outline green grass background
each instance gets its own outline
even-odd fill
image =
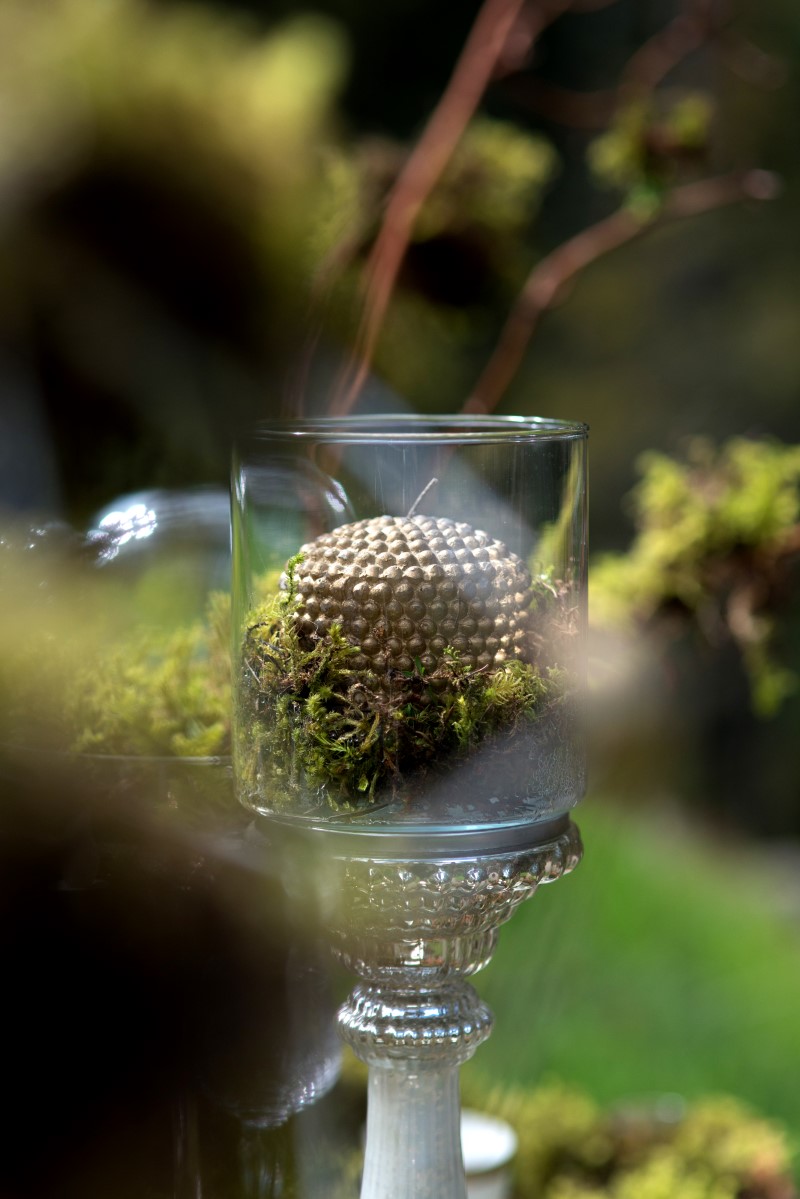
[[[766,850],[738,847],[718,836],[693,832],[678,818],[619,809],[598,796],[578,811],[585,844],[585,859],[572,876],[540,889],[503,928],[492,965],[474,982],[497,1016],[494,1033],[466,1068],[470,1082],[534,1085],[555,1078],[582,1088],[603,1103],[617,1103],[671,1092],[689,1098],[712,1093],[731,1093],[800,1133],[800,879],[793,881],[777,857]]]

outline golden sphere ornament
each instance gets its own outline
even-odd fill
[[[515,779],[531,751],[533,732],[540,743],[550,735],[542,717],[558,712],[562,688],[561,673],[542,660],[547,606],[561,607],[556,589],[535,579],[522,559],[491,534],[450,518],[412,514],[400,517],[383,515],[343,525],[302,545],[282,571],[279,593],[252,611],[244,632],[242,685],[239,690],[240,775],[253,792],[269,789],[276,810],[311,810],[320,803],[353,812],[399,803],[407,809],[426,803],[429,794],[446,792],[453,766],[480,748],[473,758],[472,785],[491,800],[492,789],[506,777]]]
[[[422,669],[432,674],[447,650],[457,655],[464,669],[490,672],[507,661],[527,660],[532,579],[524,562],[500,541],[465,523],[441,517],[385,515],[341,526],[302,546],[295,576],[297,598],[296,621],[302,645],[308,648],[336,624],[356,651],[349,664],[354,671],[363,670],[375,676]]]

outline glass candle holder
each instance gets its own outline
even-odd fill
[[[261,426],[239,454],[234,469],[234,622],[238,632],[234,748],[240,797],[252,809],[289,824],[402,839],[405,850],[432,837],[504,845],[530,839],[530,827],[564,815],[581,798],[586,782],[581,720],[586,604],[586,426],[533,418],[374,417]]]
[[[489,962],[499,927],[538,886],[570,871],[581,858],[580,838],[568,815],[586,786],[582,709],[586,610],[586,426],[537,418],[377,416],[261,425],[235,455],[233,474],[234,770],[239,798],[262,817],[260,831],[281,846],[288,892],[322,891],[328,936],[339,959],[362,978],[339,1013],[340,1033],[369,1068],[369,1103],[362,1199],[466,1199],[459,1133],[458,1068],[489,1034],[492,1016],[465,978]]]

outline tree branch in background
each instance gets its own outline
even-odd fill
[[[345,415],[356,403],[370,369],[391,298],[421,210],[440,179],[491,80],[510,74],[507,84],[518,91],[522,81],[512,78],[527,62],[542,30],[565,11],[590,12],[612,5],[616,0],[515,0],[484,0],[449,82],[430,119],[390,189],[382,221],[363,271],[363,308],[352,352],[342,373],[330,407],[331,415]],[[667,194],[654,218],[641,217],[628,205],[558,246],[534,267],[501,333],[498,345],[462,411],[489,412],[496,406],[516,372],[542,314],[557,302],[567,284],[592,262],[658,225],[745,199],[769,199],[777,190],[777,179],[768,172],[751,170],[678,186]],[[534,85],[537,106],[555,121],[586,128],[605,129],[619,108],[650,95],[677,66],[700,47],[713,42],[744,70],[775,80],[771,59],[729,32],[728,0],[684,0],[676,16],[632,55],[616,87],[584,94],[537,81]],[[326,276],[351,261],[361,240],[354,238],[336,248],[326,267]]]
[[[343,415],[353,407],[366,380],[386,313],[420,210],[441,176],[489,84],[522,11],[526,0],[484,0],[446,89],[389,194],[383,221],[366,264],[364,310],[352,355],[331,406],[331,415]],[[541,30],[567,7],[570,0],[543,0],[535,5],[527,22],[527,38],[535,40]]]
[[[722,30],[718,40],[718,46],[723,60],[728,69],[750,84],[768,91],[776,90],[785,84],[789,73],[785,62],[768,52],[763,50],[748,39],[732,30]]]
[[[785,64],[726,26],[731,18],[726,9],[720,11],[706,0],[687,0],[676,17],[644,43],[633,55],[626,66],[619,84],[613,87],[583,92],[536,79],[512,78],[504,83],[507,94],[549,120],[571,127],[597,131],[606,127],[620,104],[651,92],[692,53],[706,44],[714,44],[727,67],[750,84],[772,91],[785,83],[787,74]],[[582,12],[605,7],[608,0],[599,0],[595,6],[591,0],[573,0],[569,11]]]
[[[714,0],[686,0],[678,14],[660,31],[646,41],[630,58],[623,73],[619,88],[620,102],[651,92],[682,62],[692,53],[704,45],[727,20],[727,14],[720,15]]]
[[[760,200],[772,199],[777,193],[779,185],[776,175],[762,170],[749,170],[689,183],[674,189],[666,198],[657,218],[649,222],[642,222],[625,206],[608,217],[564,242],[537,263],[528,278],[501,333],[497,346],[462,411],[474,414],[490,412],[495,409],[520,366],[524,353],[543,313],[554,305],[566,286],[584,269],[599,258],[642,235],[650,229],[674,220],[698,215],[745,199]]]
[[[567,127],[599,131],[606,128],[612,118],[618,102],[618,91],[617,87],[583,91],[565,87],[542,80],[517,77],[504,81],[504,94],[547,120]]]

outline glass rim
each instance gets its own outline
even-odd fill
[[[260,421],[250,430],[249,437],[257,441],[277,438],[289,441],[361,442],[366,443],[394,438],[409,442],[455,442],[476,443],[488,440],[511,441],[528,440],[586,440],[590,426],[583,422],[536,416],[448,414],[381,413],[367,415],[327,416],[287,419],[270,418]]]

